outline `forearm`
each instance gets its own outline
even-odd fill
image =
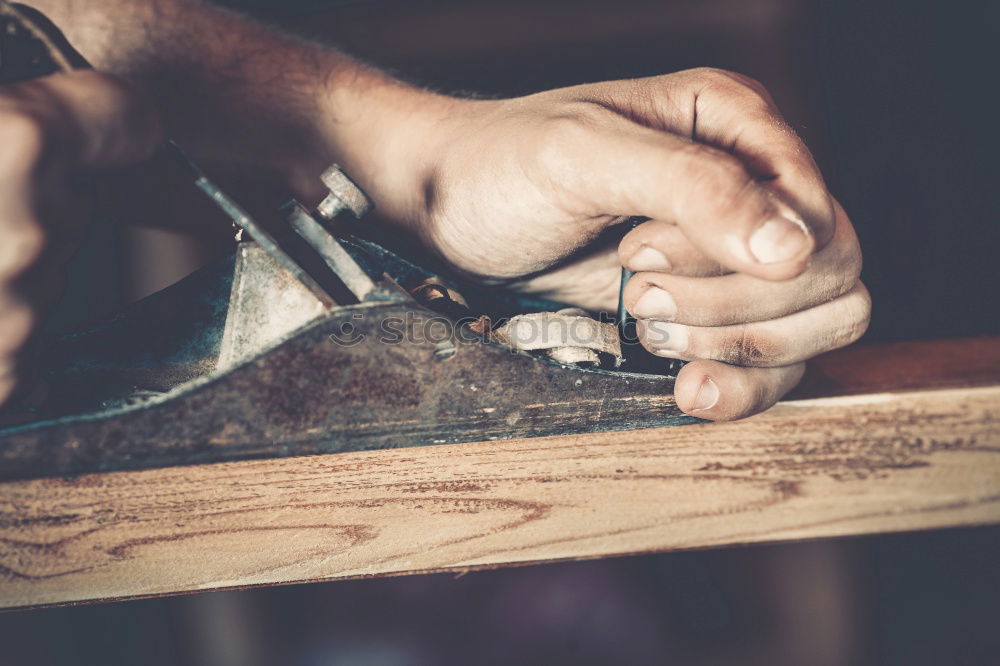
[[[121,76],[146,92],[162,113],[168,133],[199,156],[266,167],[279,171],[291,182],[306,183],[331,162],[341,162],[390,218],[407,218],[414,203],[406,193],[419,192],[420,166],[412,137],[431,136],[422,125],[434,123],[452,101],[408,86],[335,50],[298,39],[231,12],[190,0],[29,0],[65,31],[71,43],[98,69]]]

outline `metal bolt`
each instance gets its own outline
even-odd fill
[[[446,360],[456,355],[457,349],[454,343],[450,340],[444,340],[435,344],[434,355],[438,360]]]
[[[341,169],[338,165],[334,164],[327,168],[321,175],[321,179],[330,192],[315,210],[323,219],[332,220],[343,211],[348,210],[358,219],[374,207],[372,203],[364,193]]]

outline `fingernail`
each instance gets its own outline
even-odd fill
[[[643,246],[635,253],[627,263],[629,268],[635,272],[646,271],[668,272],[671,268],[671,264],[665,255],[654,248],[647,246]]]
[[[779,216],[769,220],[763,224],[749,237],[749,250],[756,260],[763,264],[772,264],[789,260],[799,255],[806,247],[809,241],[807,229],[803,223],[783,216]]]
[[[660,354],[667,353],[680,353],[686,351],[688,344],[688,335],[687,328],[682,325],[668,322],[649,320],[645,322],[647,344],[655,348],[654,353]]]
[[[641,318],[653,318],[669,320],[676,316],[677,308],[675,301],[669,293],[662,289],[651,286],[643,293],[632,308],[632,315]]]
[[[715,406],[718,401],[720,396],[720,392],[715,382],[709,377],[705,377],[695,397],[691,411],[707,410]]]

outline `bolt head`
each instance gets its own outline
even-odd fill
[[[344,210],[349,210],[355,217],[359,218],[372,209],[373,204],[360,188],[348,177],[338,165],[334,164],[327,168],[320,177],[330,193],[317,208],[317,212],[325,219],[331,220]]]

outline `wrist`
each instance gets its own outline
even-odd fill
[[[328,160],[337,161],[374,202],[379,217],[409,233],[421,236],[419,227],[428,214],[430,184],[445,149],[454,136],[457,125],[473,101],[445,96],[408,85],[376,70],[358,64],[350,71],[343,71],[329,79],[321,101],[321,132],[329,149]]]

